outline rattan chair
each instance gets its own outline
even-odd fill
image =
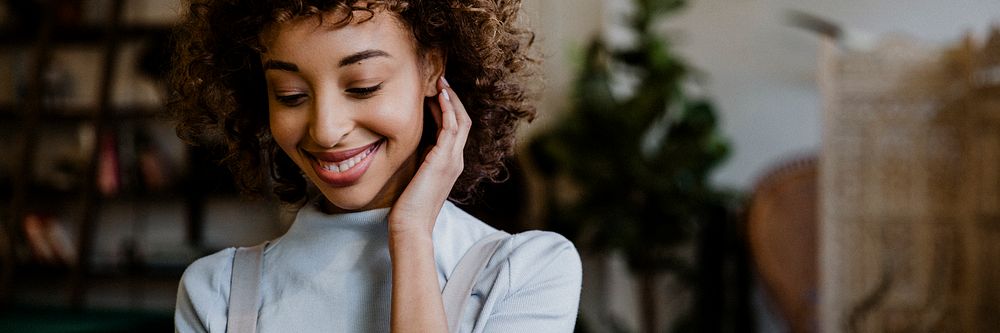
[[[809,156],[781,164],[770,171],[756,184],[747,213],[747,236],[752,259],[758,275],[769,298],[792,332],[816,332],[817,282],[817,233],[819,217],[818,212],[818,169],[817,157]]]

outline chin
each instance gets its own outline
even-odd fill
[[[319,189],[323,194],[324,198],[332,210],[347,212],[351,212],[388,207],[389,203],[380,205],[377,201],[379,191],[372,191],[369,189],[332,188]]]
[[[329,193],[326,191],[321,191],[326,201],[334,208],[345,211],[356,211],[372,209],[377,207],[373,207],[375,194],[367,195],[365,193],[361,193],[361,191],[341,191],[344,189],[333,189],[332,191],[342,192],[340,193]]]

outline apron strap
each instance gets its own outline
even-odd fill
[[[442,296],[449,332],[454,333],[458,332],[466,303],[471,295],[473,287],[480,273],[485,267],[503,240],[511,235],[502,231],[498,231],[478,241],[466,252],[455,267],[442,292]]]
[[[237,248],[233,264],[226,333],[256,333],[260,301],[259,288],[262,270],[262,259],[264,250],[266,242],[256,246]],[[502,231],[497,231],[474,244],[462,257],[446,283],[442,293],[442,298],[449,329],[451,333],[458,332],[466,303],[479,274],[490,260],[502,241],[511,235]]]
[[[268,242],[251,247],[243,247],[237,248],[233,263],[226,333],[255,333],[257,329],[257,321],[260,302],[259,288],[262,272],[262,261],[264,249]]]

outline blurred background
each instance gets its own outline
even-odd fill
[[[988,332],[1000,327],[1000,261],[1000,72],[1000,36],[992,30],[1000,17],[1000,2],[989,0],[841,0],[523,0],[524,19],[534,28],[544,76],[539,82],[539,118],[519,133],[518,155],[510,160],[510,181],[487,187],[480,202],[463,207],[488,223],[511,232],[532,229],[556,230],[574,241],[584,260],[584,282],[577,332]],[[170,332],[177,281],[192,260],[230,246],[250,245],[281,235],[294,213],[270,201],[239,197],[228,174],[206,150],[182,145],[163,116],[163,71],[169,64],[169,32],[184,10],[179,0],[11,0],[0,3],[0,260],[0,332]]]

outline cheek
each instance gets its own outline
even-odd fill
[[[389,140],[389,149],[397,154],[409,155],[418,147],[421,136],[421,122],[410,116],[405,117],[401,117],[398,112],[390,116],[378,118],[379,124],[378,128],[372,128],[373,131],[385,137]]]
[[[393,137],[401,141],[408,141],[419,140],[422,131],[424,115],[424,110],[423,97],[417,94],[418,98],[400,98],[379,108],[375,115],[378,119],[379,127],[379,131],[389,137]]]
[[[304,131],[304,127],[299,125],[295,118],[285,114],[279,114],[271,113],[269,123],[271,134],[274,139],[283,150],[290,154],[289,149],[294,150]]]

